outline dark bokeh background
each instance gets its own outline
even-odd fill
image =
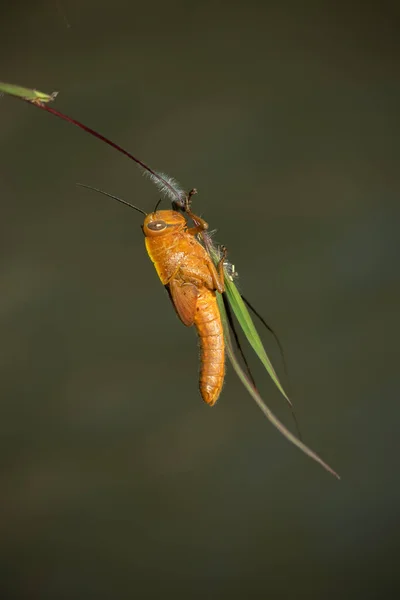
[[[290,386],[305,440],[343,475],[339,483],[286,442],[268,423],[229,369],[223,394],[214,410],[203,405],[197,389],[198,361],[195,333],[180,325],[144,250],[140,215],[75,186],[77,181],[101,187],[151,210],[159,194],[126,158],[71,126],[10,98],[0,99],[1,269],[0,273],[1,385],[0,598],[64,599],[156,597],[215,598],[371,598],[394,597],[399,539],[399,406],[397,318],[400,286],[398,269],[399,51],[397,10],[384,2],[346,6],[314,2],[83,2],[64,0],[4,3],[0,9],[0,79],[59,93],[56,107],[85,122],[200,193],[194,205],[217,230],[240,274],[242,289],[280,334],[289,366]],[[258,364],[252,361],[269,405],[290,425],[290,414]],[[274,341],[267,340],[272,358],[280,365]]]

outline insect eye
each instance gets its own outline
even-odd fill
[[[159,231],[166,228],[168,226],[167,225],[164,221],[160,220],[156,220],[158,221],[153,221],[148,224],[148,229],[152,230],[153,231]]]

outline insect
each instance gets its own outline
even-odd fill
[[[225,374],[225,349],[223,328],[215,293],[221,293],[225,291],[223,270],[225,255],[221,256],[217,268],[206,250],[197,239],[197,235],[208,228],[208,224],[190,211],[189,200],[184,210],[197,224],[189,229],[185,217],[176,210],[164,210],[153,212],[146,216],[143,226],[146,248],[161,281],[167,290],[177,314],[184,325],[188,326],[195,325],[200,341],[200,392],[204,401],[211,406],[217,401],[223,385]]]
[[[221,392],[225,376],[225,345],[223,327],[219,308],[217,302],[216,293],[224,294],[225,289],[224,274],[225,270],[229,277],[236,276],[233,266],[226,259],[226,249],[222,247],[221,255],[216,266],[206,249],[196,238],[208,229],[208,223],[191,211],[191,198],[197,191],[192,189],[186,196],[182,205],[175,203],[173,210],[157,210],[159,201],[154,211],[148,214],[135,206],[101,190],[81,184],[77,185],[96,191],[120,201],[145,215],[142,227],[145,238],[146,249],[161,282],[166,288],[177,315],[186,327],[195,326],[200,340],[200,378],[199,385],[201,396],[206,403],[213,407]],[[178,209],[180,205],[184,213],[194,222],[195,227],[189,227],[185,217]]]
[[[145,215],[143,226],[146,248],[162,283],[166,288],[179,318],[187,326],[195,326],[199,335],[201,351],[200,392],[205,402],[211,406],[217,401],[223,385],[225,374],[225,352],[229,358],[242,383],[268,419],[290,442],[332,474],[339,478],[336,472],[277,419],[260,396],[249,369],[235,330],[232,313],[234,314],[246,338],[280,392],[291,406],[291,402],[285,392],[267,355],[249,313],[249,308],[274,335],[274,333],[261,316],[240,293],[235,285],[236,269],[226,258],[226,248],[217,248],[212,242],[206,221],[191,211],[191,199],[196,190],[186,193],[171,177],[155,171],[117,144],[90,128],[51,107],[49,103],[56,96],[0,82],[0,91],[13,95],[82,129],[111,146],[134,161],[142,170],[172,202],[172,210],[158,210],[159,202],[150,214],[124,200],[95,188],[82,185],[112,198],[137,210]],[[238,362],[231,339],[232,332],[246,369]],[[192,220],[194,226],[189,226],[187,218]]]
[[[161,282],[166,288],[177,315],[184,325],[196,327],[200,342],[200,377],[199,386],[202,399],[212,407],[217,401],[223,386],[225,375],[225,342],[222,322],[216,294],[225,294],[225,277],[232,282],[238,275],[233,264],[226,260],[227,253],[225,247],[221,247],[217,265],[215,265],[210,255],[215,250],[207,233],[209,223],[191,211],[191,198],[198,191],[194,189],[187,194],[178,188],[175,181],[163,174],[162,185],[166,183],[171,186],[179,200],[173,200],[173,210],[157,210],[159,201],[153,213],[147,214],[141,209],[113,195],[87,185],[77,184],[81,187],[90,189],[117,200],[145,215],[145,219],[142,228],[145,238],[146,249]],[[244,361],[251,383],[256,386],[235,330],[228,303],[224,297],[224,305],[235,340]],[[283,357],[283,353],[279,341],[274,332],[246,299],[241,297],[276,338]],[[181,213],[179,209],[192,219],[195,225],[189,228],[186,219]],[[203,234],[203,245],[196,238]],[[152,178],[156,177],[157,183],[159,174],[151,173]]]

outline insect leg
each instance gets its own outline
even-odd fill
[[[224,275],[224,270],[223,265],[226,255],[226,248],[223,249],[223,254],[216,267],[210,257],[208,263],[208,268],[210,272],[215,290],[222,294],[225,290]]]
[[[225,246],[221,246],[220,249],[222,253],[221,257],[219,260],[217,267],[219,275],[220,280],[222,283],[225,290],[224,279],[224,264],[226,260],[227,254],[227,250]]]
[[[197,191],[194,187],[188,194],[185,200],[184,207],[180,206],[181,210],[187,214],[189,218],[191,218],[195,225],[195,227],[187,229],[188,233],[192,235],[196,235],[208,229],[208,223],[203,219],[197,215],[194,214],[191,210],[191,199],[193,195],[197,194]]]
[[[200,217],[194,214],[189,210],[190,211],[186,211],[186,213],[192,220],[195,224],[195,227],[189,228],[188,227],[187,233],[194,236],[199,234],[208,229],[208,223]]]

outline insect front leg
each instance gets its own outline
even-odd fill
[[[189,210],[190,211],[186,211],[186,213],[192,220],[195,224],[195,227],[189,228],[188,228],[187,232],[192,235],[197,235],[208,229],[208,223],[200,217],[196,215]]]
[[[191,199],[193,195],[197,194],[197,191],[194,187],[188,194],[185,200],[184,206],[182,209],[194,223],[196,227],[190,228],[187,230],[189,234],[194,235],[200,234],[202,232],[207,230],[209,226],[207,222],[197,215],[194,214],[191,210]]]

